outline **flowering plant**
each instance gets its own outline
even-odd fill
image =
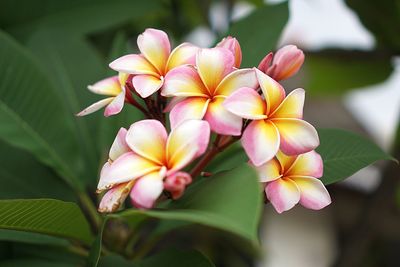
[[[291,79],[311,57],[293,45],[286,45],[271,53],[287,20],[287,3],[260,9],[252,13],[258,19],[260,10],[267,11],[269,20],[279,22],[270,35],[250,34],[248,29],[253,27],[253,15],[244,27],[238,22],[226,37],[214,45],[202,47],[186,42],[173,47],[172,41],[183,37],[165,24],[166,31],[149,28],[137,37],[137,53],[128,53],[124,46],[129,43],[125,32],[116,34],[112,43],[104,46],[97,43],[109,39],[108,30],[133,17],[132,12],[142,19],[132,28],[141,33],[147,17],[158,14],[162,26],[165,20],[155,7],[171,1],[122,1],[118,5],[104,1],[96,7],[78,9],[77,16],[71,16],[67,10],[70,3],[45,19],[32,13],[36,23],[20,21],[13,26],[5,25],[0,32],[0,146],[3,156],[0,164],[0,198],[0,266],[53,266],[60,263],[64,266],[216,266],[231,266],[244,260],[246,264],[259,248],[259,223],[265,206],[277,215],[299,206],[314,210],[323,209],[331,203],[328,185],[346,178],[362,168],[378,160],[392,158],[368,140],[350,132],[334,129],[316,129],[303,114],[306,94],[308,102],[309,88],[292,90],[292,86],[303,73]],[[82,107],[94,102],[92,92],[103,98],[79,112]],[[2,5],[2,10],[9,10],[11,5]],[[84,1],[72,6],[89,5]],[[274,10],[281,15],[274,19]],[[90,19],[101,18],[95,23]]]

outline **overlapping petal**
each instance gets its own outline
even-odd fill
[[[187,64],[194,65],[195,65],[196,57],[196,53],[198,52],[199,48],[196,46],[189,43],[184,43],[178,46],[172,51],[168,60],[166,69],[167,71],[171,70],[176,67]]]
[[[113,99],[107,106],[105,109],[104,114],[105,117],[108,117],[120,113],[124,105],[125,101],[125,91],[124,89],[121,93],[114,98]]]
[[[322,182],[318,179],[312,177],[300,176],[298,177],[291,177],[296,184],[300,191],[300,204],[309,209],[319,210],[325,207],[331,203],[331,199],[329,194]]]
[[[270,117],[275,118],[294,118],[301,119],[303,116],[303,109],[305,96],[305,92],[304,89],[299,88],[294,90],[290,93],[288,95],[272,114],[271,113]]]
[[[145,30],[145,32],[139,35],[137,41],[138,47],[141,52],[145,57],[158,71],[158,73],[164,73],[166,64],[170,54],[171,49],[170,44],[168,37],[166,33],[160,30],[150,28]]]
[[[256,165],[256,168],[259,175],[260,181],[261,182],[269,182],[273,181],[282,177],[281,172],[281,167],[280,162],[276,159],[274,158],[269,161],[257,167]]]
[[[239,89],[232,94],[223,102],[223,106],[230,112],[242,118],[256,120],[261,119],[265,119],[268,117],[265,115],[266,111],[266,104],[264,100],[253,88],[244,87]]]
[[[323,173],[323,162],[321,157],[318,153],[314,151],[311,151],[297,156],[293,156],[295,157],[295,159],[289,169],[286,170],[285,175],[288,176],[309,176],[313,177],[318,178],[322,177]]]
[[[259,166],[268,161],[272,159],[276,154],[279,148],[280,142],[280,138],[278,130],[272,122],[268,121],[260,120],[256,120],[251,122],[244,131],[242,139],[241,138],[242,145],[247,154],[254,165]]]
[[[258,86],[258,81],[256,78],[255,71],[252,69],[239,69],[241,70],[236,70],[227,75],[221,82],[216,89],[214,93],[214,95],[219,95],[228,96],[240,88],[245,87],[254,88],[255,90]]]
[[[271,182],[266,185],[265,191],[268,199],[272,204],[278,213],[281,213],[288,210],[292,208],[299,202],[300,198],[300,192],[295,182],[290,179],[281,178]]]
[[[174,106],[170,113],[170,120],[171,128],[174,128],[182,122],[189,119],[197,119],[201,120],[204,116],[206,112],[208,107],[209,99],[204,97],[190,97],[181,101]]]
[[[114,99],[114,97],[108,97],[110,98],[103,99],[97,102],[96,102],[83,110],[77,114],[75,115],[78,116],[84,116],[95,112],[106,106],[111,103]]]
[[[122,204],[125,200],[131,190],[133,186],[135,181],[130,181],[132,182],[123,183],[113,187],[113,188],[106,192],[102,198],[102,199],[99,205],[98,211],[103,213],[108,212],[114,212],[118,210],[118,209]]]
[[[88,89],[94,93],[102,95],[113,96],[117,96],[121,91],[121,85],[119,81],[118,76],[114,76],[107,78],[88,86]]]
[[[257,68],[255,71],[260,86],[264,96],[267,103],[267,114],[268,114],[276,109],[281,103],[285,97],[285,92],[283,88],[280,84],[270,77],[259,70]]]
[[[213,95],[215,90],[220,83],[226,75],[233,71],[234,63],[234,56],[229,50],[224,48],[216,47],[217,48],[206,49],[202,49],[197,53],[196,64],[201,79],[211,95]]]
[[[113,161],[123,154],[130,151],[130,149],[126,142],[126,138],[127,130],[124,128],[120,128],[115,139],[114,140],[109,152],[109,159]]]
[[[134,74],[148,74],[153,75],[157,77],[159,76],[158,71],[146,58],[141,55],[133,54],[129,54],[118,58],[109,64],[109,67],[113,69],[114,70],[125,73]]]
[[[116,184],[127,182],[133,180],[153,171],[159,170],[160,166],[149,160],[133,152],[127,152],[121,156],[116,159],[112,164],[106,165],[100,175],[100,180],[98,184],[98,190],[102,190],[110,188]]]
[[[318,133],[312,125],[305,121],[298,119],[272,119],[273,122],[279,131],[281,142],[280,148],[285,154],[290,155],[296,155],[308,152],[316,148],[319,144],[319,140]]]
[[[210,128],[209,124],[205,121],[199,120],[188,120],[183,122],[173,129],[168,137],[167,146],[168,176],[175,172],[183,168],[195,158],[199,156],[204,153],[207,148],[209,140],[210,134]]]
[[[165,77],[164,85],[161,94],[166,97],[179,96],[202,96],[207,97],[208,95],[207,89],[205,88],[197,71],[193,66],[186,65],[175,68],[167,73]]]
[[[225,135],[229,135],[238,136],[241,134],[242,124],[242,118],[232,113],[225,109],[225,108],[222,104],[225,98],[220,97],[216,97],[211,101],[209,103],[208,108],[204,118],[210,124],[211,130],[219,134]]]
[[[137,180],[132,190],[131,189],[130,197],[132,201],[132,204],[138,208],[149,209],[153,207],[156,201],[162,193],[163,189],[163,176],[158,172],[153,172],[144,176]]]
[[[129,147],[136,153],[140,155],[161,165],[165,164],[165,151],[168,135],[163,125],[159,121],[155,120],[142,120],[131,125],[126,135],[126,141]]]
[[[239,68],[241,64],[242,60],[242,53],[240,45],[236,38],[229,36],[227,37],[222,39],[217,45],[217,47],[222,47],[228,49],[234,56],[235,60],[234,67]]]
[[[160,78],[152,75],[137,75],[132,78],[132,84],[134,87],[136,91],[142,98],[146,98],[148,97],[161,88],[163,84],[163,79],[161,76]]]

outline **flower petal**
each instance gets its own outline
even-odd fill
[[[292,166],[287,171],[284,176],[309,176],[313,177],[318,178],[322,177],[323,173],[323,162],[321,157],[318,153],[314,151],[310,151],[310,152],[305,153],[298,156],[297,157]]]
[[[304,177],[298,176],[300,177],[290,177],[296,184],[300,191],[300,204],[308,209],[319,210],[325,207],[331,203],[331,199],[329,193],[323,184],[320,180],[312,177]]]
[[[172,69],[174,70],[169,71],[165,77],[164,85],[161,94],[166,97],[179,96],[202,96],[207,97],[208,93],[201,80],[199,75],[194,67],[189,65],[185,65]]]
[[[130,149],[126,142],[126,138],[127,130],[124,128],[120,128],[115,139],[114,140],[109,152],[109,158],[113,161],[123,154],[130,151]]]
[[[231,52],[234,56],[235,60],[234,67],[239,68],[241,64],[242,58],[242,53],[240,45],[236,38],[229,36],[227,37],[222,39],[222,41],[217,44],[217,47],[222,47],[227,49],[231,51]]]
[[[303,51],[299,49],[294,45],[286,45],[278,50],[275,54],[273,61],[273,64],[277,66],[274,72],[274,78],[279,81],[280,80],[286,79],[296,74],[301,67],[304,61],[304,55]]]
[[[214,94],[215,90],[220,83],[226,75],[233,71],[234,63],[234,57],[232,53],[227,49],[219,47],[208,49],[202,49],[197,53],[196,64],[201,79],[208,90],[210,94]]]
[[[268,118],[265,114],[266,110],[266,103],[257,92],[254,88],[244,87],[236,91],[232,94],[223,102],[223,106],[230,112],[242,118],[255,120]]]
[[[209,104],[207,111],[204,117],[204,119],[208,121],[210,125],[211,130],[219,134],[225,135],[229,135],[238,136],[241,134],[242,124],[242,118],[232,113],[225,109],[225,108],[222,104],[226,98],[218,97],[212,100]]]
[[[283,174],[287,172],[292,166],[295,161],[296,161],[297,157],[297,155],[292,155],[292,156],[284,154],[281,150],[279,150],[276,156],[276,157],[280,163],[282,172]]]
[[[125,200],[131,190],[133,186],[135,181],[130,181],[132,182],[124,183],[115,186],[111,189],[103,196],[99,205],[98,211],[104,213],[114,212],[119,209],[119,208]]]
[[[126,141],[129,147],[136,153],[140,155],[161,165],[165,164],[165,155],[166,143],[168,135],[165,128],[159,121],[155,120],[143,120],[135,123],[131,125],[127,133],[126,137]]]
[[[256,69],[256,75],[260,86],[264,95],[265,99],[267,103],[267,115],[271,112],[275,110],[281,103],[285,97],[285,92],[283,88],[280,84],[270,77],[262,72],[260,70]]]
[[[153,162],[146,159],[141,156],[136,154],[133,152],[127,152],[121,156],[116,159],[113,163],[108,166],[106,162],[100,175],[100,180],[98,186],[98,190],[102,190],[107,189],[111,187],[116,184],[123,183],[128,181],[133,180],[153,171],[161,169],[160,167]]]
[[[97,82],[97,83],[88,86],[88,89],[94,93],[102,95],[113,96],[114,96],[118,95],[121,91],[121,85],[119,81],[118,76],[113,76],[108,78],[107,78]]]
[[[143,98],[147,98],[158,90],[160,89],[163,84],[163,77],[159,78],[155,76],[151,75],[137,75],[132,78],[132,84],[137,93]]]
[[[303,116],[303,109],[305,96],[305,92],[304,89],[299,88],[294,90],[290,93],[288,95],[272,114],[271,113],[270,117],[277,118],[294,118],[301,119]]]
[[[256,169],[258,173],[260,180],[260,182],[270,182],[277,179],[281,177],[281,166],[278,160],[274,158],[259,166],[255,166]]]
[[[95,112],[107,105],[111,103],[114,99],[116,97],[111,97],[104,99],[94,103],[80,112],[75,115],[77,116],[84,116]]]
[[[168,60],[167,65],[166,71],[172,70],[173,68],[186,64],[195,65],[196,57],[196,53],[198,52],[199,48],[196,46],[192,44],[188,43],[182,43],[182,44],[178,46],[172,51]]]
[[[265,163],[270,160],[275,156],[279,149],[280,139],[278,130],[273,123],[270,122],[270,121],[258,120],[250,123],[245,130],[241,139],[242,146],[247,154],[254,165],[259,166]]]
[[[215,91],[215,95],[219,95],[228,96],[232,94],[232,93],[240,88],[245,87],[254,88],[255,90],[258,86],[258,82],[256,78],[255,73],[253,69],[239,69],[241,70],[236,70],[226,76],[221,82],[218,86],[218,87]]]
[[[139,179],[135,184],[130,194],[131,199],[134,206],[138,208],[145,209],[149,209],[153,207],[156,201],[162,193],[163,189],[163,178],[159,172],[153,172],[146,175]]]
[[[170,175],[175,172],[181,169],[191,162],[191,161],[205,152],[207,148],[209,142],[210,134],[210,128],[209,124],[205,121],[199,120],[187,120],[178,125],[177,127],[172,130],[168,138],[167,145],[167,155],[169,171],[167,175]]]
[[[109,67],[114,70],[120,72],[132,74],[148,74],[157,76],[158,72],[150,62],[145,58],[141,55],[133,54],[129,54],[118,58],[109,64]]]
[[[273,59],[273,53],[271,52],[269,53],[262,59],[257,68],[262,71],[262,72],[267,73],[267,71],[270,66]]]
[[[290,155],[296,155],[305,153],[315,149],[319,145],[319,141],[318,134],[314,127],[306,121],[298,119],[273,119],[273,121],[277,128],[278,128],[281,140],[281,144],[280,148],[285,154]]]
[[[104,116],[107,117],[117,114],[121,111],[124,105],[125,99],[125,90],[123,90],[120,94],[116,96],[110,104],[106,107],[104,112]]]
[[[160,72],[158,73],[164,73],[165,69],[170,53],[171,49],[169,40],[168,35],[164,32],[160,30],[150,28],[145,30],[145,32],[139,35],[137,39],[137,43],[140,51],[145,56],[147,60],[151,62],[154,67]]]
[[[202,97],[189,97],[175,105],[173,109],[171,110],[170,115],[170,120],[171,128],[174,128],[182,122],[189,119],[195,119],[202,120],[207,110],[209,99]]]
[[[168,112],[172,112],[171,111],[177,104],[186,99],[186,97],[172,97],[168,103],[167,104],[163,111],[164,113]]]
[[[300,192],[295,182],[294,183],[291,179],[281,178],[267,184],[265,191],[267,197],[274,207],[277,212],[281,213],[288,210],[292,208],[299,202],[300,198]]]

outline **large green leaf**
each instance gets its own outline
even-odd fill
[[[42,162],[51,167],[72,186],[81,186],[82,184],[77,178],[77,172],[80,156],[75,152],[79,150],[73,130],[71,115],[63,108],[62,99],[56,93],[40,67],[31,55],[8,36],[0,31],[0,57],[2,61],[0,69],[0,138],[8,143],[31,152]]]
[[[0,229],[5,229],[16,230],[39,233],[62,237],[81,241],[87,244],[91,243],[93,239],[88,223],[78,206],[74,203],[48,199],[28,199],[26,200],[0,200]]]
[[[69,7],[61,9],[52,9],[57,12],[52,12],[45,16],[40,16],[24,23],[11,26],[5,29],[10,32],[18,38],[24,39],[37,29],[44,28],[51,28],[70,35],[82,35],[96,32],[108,29],[124,23],[130,21],[154,14],[160,10],[160,1],[119,0],[112,1],[104,0],[99,0],[95,2],[91,1],[83,1],[78,5],[76,2]],[[13,12],[11,5],[9,12]],[[65,6],[65,2],[59,5]]]
[[[0,229],[0,240],[3,241],[8,241],[25,243],[43,245],[62,246],[66,246],[70,243],[67,240],[57,237],[42,234],[36,233],[19,231],[15,230]]]
[[[317,148],[317,152],[321,154],[324,164],[324,176],[321,178],[324,184],[330,184],[345,179],[361,169],[379,160],[394,160],[391,156],[386,153],[370,140],[354,133],[343,130],[335,129],[318,129],[321,145]]]
[[[169,249],[146,259],[138,263],[138,267],[154,267],[163,266],[184,267],[188,266],[193,267],[215,267],[215,265],[201,253],[197,251],[189,251],[185,252],[174,249]]]
[[[152,210],[146,211],[133,209],[125,211],[117,215],[124,217],[128,220],[135,220],[141,216],[145,216],[168,220],[177,220],[200,224],[211,227],[230,232],[248,240],[255,246],[258,244],[257,230],[261,212],[262,202],[260,184],[257,176],[254,170],[246,164],[243,164],[238,167],[230,171],[220,173],[210,178],[202,180],[188,189],[182,198],[176,201],[172,201],[166,206],[166,210]]]
[[[0,150],[3,155],[5,155],[0,162],[0,180],[2,185],[0,188],[0,199],[33,198],[53,198],[70,201],[75,201],[76,199],[74,193],[63,180],[58,177],[56,173],[49,168],[38,162],[32,155],[27,152],[9,145],[0,140]]]
[[[288,19],[288,4],[287,2],[277,5],[268,5],[255,9],[255,11],[243,19],[234,23],[230,29],[229,34],[235,37],[239,40],[243,54],[243,59],[242,66],[245,67],[257,66],[264,56],[270,52],[276,49],[276,46],[282,31]]]
[[[11,260],[0,261],[0,266],[3,267],[27,267],[25,266],[34,267],[73,267],[77,265],[65,263],[60,263],[39,259],[13,259]]]
[[[307,92],[316,95],[335,95],[343,93],[350,89],[354,89],[385,81],[393,71],[390,56],[378,55],[369,52],[355,51],[324,50],[317,53],[306,53],[306,58],[304,68],[305,73],[304,84],[299,85],[307,89]]]

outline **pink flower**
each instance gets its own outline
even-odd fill
[[[210,49],[201,49],[198,53],[196,59],[196,68],[188,65],[175,68],[166,75],[164,87],[161,94],[168,97],[179,97],[180,102],[173,107],[170,113],[170,119],[172,128],[187,119],[203,119],[209,122],[211,129],[218,134],[229,135],[241,135],[242,119],[226,110],[222,104],[225,98],[241,87],[246,87],[257,88],[257,81],[253,69],[248,69],[234,70],[235,60],[233,53],[225,48],[217,47]]]
[[[106,117],[117,114],[121,111],[124,105],[125,99],[125,84],[128,77],[128,74],[119,73],[119,75],[110,77],[102,80],[98,82],[93,85],[88,86],[89,90],[97,94],[103,95],[110,96],[91,105],[83,110],[76,115],[78,116],[84,116],[92,113],[106,106],[104,113],[105,118]]]
[[[289,210],[298,203],[309,209],[318,210],[324,208],[332,202],[329,194],[322,182],[318,179],[323,175],[323,164],[320,155],[314,151],[310,152],[296,156],[287,156],[280,151],[275,158],[256,168],[259,174],[261,182],[265,183],[265,192],[267,197],[278,213]]]
[[[246,119],[253,120],[247,127],[244,132],[241,141],[244,148],[247,154],[253,163],[258,166],[272,159],[280,148],[285,154],[292,155],[301,154],[315,149],[319,144],[318,134],[313,126],[302,119],[305,94],[304,89],[295,89],[285,99],[285,92],[281,85],[270,77],[256,69],[256,75],[262,91],[264,98],[257,93],[253,88],[244,87],[237,90],[226,99],[224,103],[225,108],[233,114]]]
[[[231,51],[235,58],[234,67],[239,68],[241,64],[242,58],[242,53],[240,45],[236,38],[229,36],[227,37],[222,39],[221,42],[218,43],[216,47],[220,47],[225,48]]]
[[[140,208],[151,208],[164,189],[163,181],[165,177],[167,180],[172,179],[180,173],[179,171],[189,164],[190,162],[204,153],[208,145],[210,133],[210,129],[207,122],[198,120],[190,120],[185,122],[174,128],[168,136],[167,132],[163,125],[157,120],[144,120],[132,124],[128,131],[123,128],[121,128],[110,150],[109,156],[110,160],[104,165],[100,175],[100,180],[98,184],[98,191],[110,189],[104,196],[99,206],[99,212],[110,212],[115,211],[129,194],[134,205]]]
[[[296,74],[301,67],[304,61],[304,55],[303,51],[299,49],[294,45],[287,45],[278,50],[274,57],[273,53],[269,53],[260,63],[258,67],[260,70],[267,74],[274,79],[278,81],[286,79]]]
[[[195,55],[198,49],[197,47],[189,43],[184,43],[175,48],[172,52],[168,36],[166,33],[160,30],[152,29],[147,29],[145,32],[138,36],[137,43],[141,54],[132,54],[123,56],[113,61],[109,66],[116,71],[132,74],[134,74],[132,81],[133,86],[140,96],[145,98],[151,95],[160,89],[163,85],[165,75],[171,70],[176,67],[185,64],[193,64],[195,59]]]

